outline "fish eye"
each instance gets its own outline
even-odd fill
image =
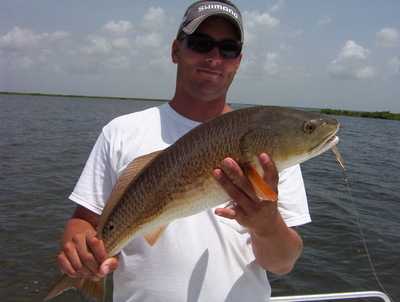
[[[309,120],[311,121],[306,121],[303,126],[303,131],[306,133],[311,133],[316,129],[318,125],[317,121],[313,120]]]
[[[109,225],[109,229],[110,231],[114,230],[115,226],[113,222],[110,222]]]

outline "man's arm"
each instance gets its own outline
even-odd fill
[[[214,176],[220,184],[237,204],[234,209],[230,209],[220,208],[215,211],[216,214],[229,219],[235,219],[243,226],[249,229],[251,235],[253,251],[258,263],[265,269],[275,274],[284,274],[291,271],[302,250],[302,240],[294,228],[287,227],[278,210],[277,202],[265,201],[260,201],[255,192],[248,178],[239,166],[234,160],[228,158],[223,161],[223,164],[238,185],[236,185],[219,169],[214,170]],[[260,162],[264,170],[266,182],[277,192],[278,176],[276,169],[272,162],[266,154],[260,154]]]
[[[88,278],[94,280],[98,280],[118,267],[118,258],[107,258],[106,252],[103,242],[96,238],[96,227],[100,216],[93,212],[82,206],[78,205],[71,219],[68,221],[61,238],[60,246],[62,250],[58,256],[58,260],[61,272],[66,274],[71,277],[75,277]]]

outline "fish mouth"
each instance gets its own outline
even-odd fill
[[[339,137],[335,135],[334,135],[332,136],[331,136],[326,140],[319,145],[319,148],[316,149],[317,154],[320,154],[331,148],[336,145],[339,141]]]
[[[326,151],[336,145],[339,141],[339,137],[335,135],[336,133],[339,129],[336,129],[334,132],[329,135],[318,145],[314,147],[312,151],[314,151],[317,155],[322,153]]]

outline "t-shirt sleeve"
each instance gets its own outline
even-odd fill
[[[296,165],[282,171],[280,174],[280,179],[278,188],[279,192],[278,201],[278,208],[284,220],[288,227],[292,227],[297,226],[311,222],[306,194],[302,175],[300,165]]]
[[[104,128],[94,146],[89,157],[81,175],[74,189],[69,198],[76,203],[83,206],[96,213],[101,214],[103,208],[108,198],[117,179],[117,175],[111,161],[110,150],[110,145],[104,134]]]

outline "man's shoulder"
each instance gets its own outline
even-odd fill
[[[132,125],[132,123],[140,123],[144,120],[148,120],[150,118],[158,117],[160,114],[160,112],[165,104],[162,105],[154,107],[153,107],[123,115],[117,117],[110,121],[106,126],[107,127],[117,127],[122,126],[126,124],[128,125]]]

